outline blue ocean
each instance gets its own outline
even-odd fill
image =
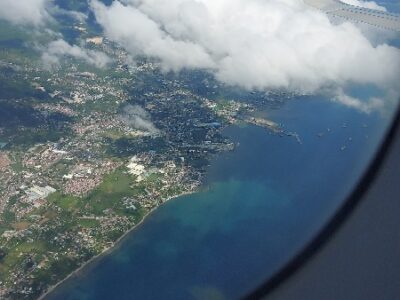
[[[373,156],[388,126],[390,116],[377,113],[366,114],[319,97],[298,97],[287,102],[278,109],[267,109],[261,113],[285,127],[288,131],[298,132],[301,143],[292,137],[275,135],[263,128],[252,126],[233,126],[225,129],[224,134],[232,139],[238,145],[235,151],[222,154],[214,160],[209,168],[207,181],[200,192],[172,200],[159,208],[147,218],[143,224],[130,233],[112,253],[96,261],[57,288],[47,299],[94,299],[239,299],[268,278],[281,267],[314,236],[339,207],[357,182]]]

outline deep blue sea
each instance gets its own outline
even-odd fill
[[[382,115],[375,113],[368,115],[318,97],[302,97],[289,101],[279,109],[267,109],[264,113],[271,119],[284,125],[287,130],[296,131],[302,139],[302,144],[290,137],[281,137],[270,133],[265,129],[252,126],[227,128],[224,133],[239,144],[234,152],[222,154],[213,161],[209,169],[207,182],[201,192],[172,200],[152,213],[142,225],[128,235],[116,250],[92,264],[77,276],[73,277],[61,286],[46,299],[79,299],[97,300],[128,299],[232,299],[239,298],[270,276],[308,242],[341,204],[364,170],[377,147],[389,122]]]

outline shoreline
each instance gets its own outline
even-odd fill
[[[122,243],[122,242],[126,236],[135,230],[141,225],[143,225],[144,221],[153,213],[159,208],[167,203],[171,201],[179,198],[185,196],[197,193],[201,190],[193,190],[195,191],[186,192],[167,198],[163,203],[151,209],[148,213],[143,216],[142,220],[124,233],[113,243],[113,245],[107,248],[100,253],[94,256],[80,266],[75,270],[69,274],[63,279],[48,288],[46,292],[41,295],[36,299],[40,300],[44,300],[46,296],[50,295],[54,291],[62,284],[66,282],[69,279],[78,274],[89,265],[99,259],[111,253],[117,249]]]
[[[149,216],[166,203],[184,196],[195,194],[200,192],[205,185],[205,182],[202,182],[197,188],[192,191],[183,192],[177,195],[169,197],[162,203],[160,205],[156,206],[143,216],[142,220],[124,233],[114,242],[112,246],[104,250],[100,253],[94,256],[80,266],[75,270],[69,274],[63,279],[53,285],[49,286],[47,290],[36,299],[38,300],[43,300],[49,295],[53,292],[62,284],[72,277],[78,275],[82,271],[89,265],[93,263],[97,260],[111,253],[117,249],[121,245],[123,241],[130,233],[139,228],[146,220]],[[222,127],[221,131],[222,131],[232,125]]]

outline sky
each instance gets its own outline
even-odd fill
[[[184,69],[200,69],[211,73],[222,83],[251,90],[286,89],[293,92],[312,93],[327,91],[334,94],[333,99],[356,108],[357,100],[345,94],[346,87],[353,84],[364,85],[373,85],[389,91],[392,96],[398,89],[397,84],[400,80],[400,49],[391,46],[383,39],[373,40],[373,34],[367,34],[351,22],[332,23],[325,14],[304,4],[302,0],[115,0],[108,6],[97,0],[89,0],[91,9],[97,21],[101,26],[106,37],[122,45],[133,58],[143,55],[154,59],[159,62],[162,70],[178,72]],[[42,28],[52,21],[51,13],[55,8],[51,0],[0,0],[0,18],[22,26],[31,25]],[[80,45],[71,45],[59,38],[46,46],[42,56],[47,65],[56,64],[64,54],[85,60],[89,63],[99,67],[106,67],[110,61],[105,54],[85,49]],[[343,0],[348,3],[370,8],[386,10],[374,2],[358,0]],[[379,99],[373,98],[357,105],[365,111],[378,106]]]

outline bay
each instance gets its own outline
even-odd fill
[[[388,118],[377,113],[367,114],[356,111],[318,97],[300,97],[288,102],[279,109],[268,109],[262,113],[274,121],[283,124],[287,130],[297,132],[303,143],[298,143],[294,138],[272,134],[265,129],[253,126],[231,126],[223,132],[238,144],[235,151],[221,155],[212,162],[208,172],[207,182],[199,193],[177,198],[160,207],[146,219],[144,223],[129,234],[112,253],[99,259],[65,282],[45,299],[238,299],[257,286],[280,268],[315,235],[343,202],[362,174],[378,146],[388,124]]]

